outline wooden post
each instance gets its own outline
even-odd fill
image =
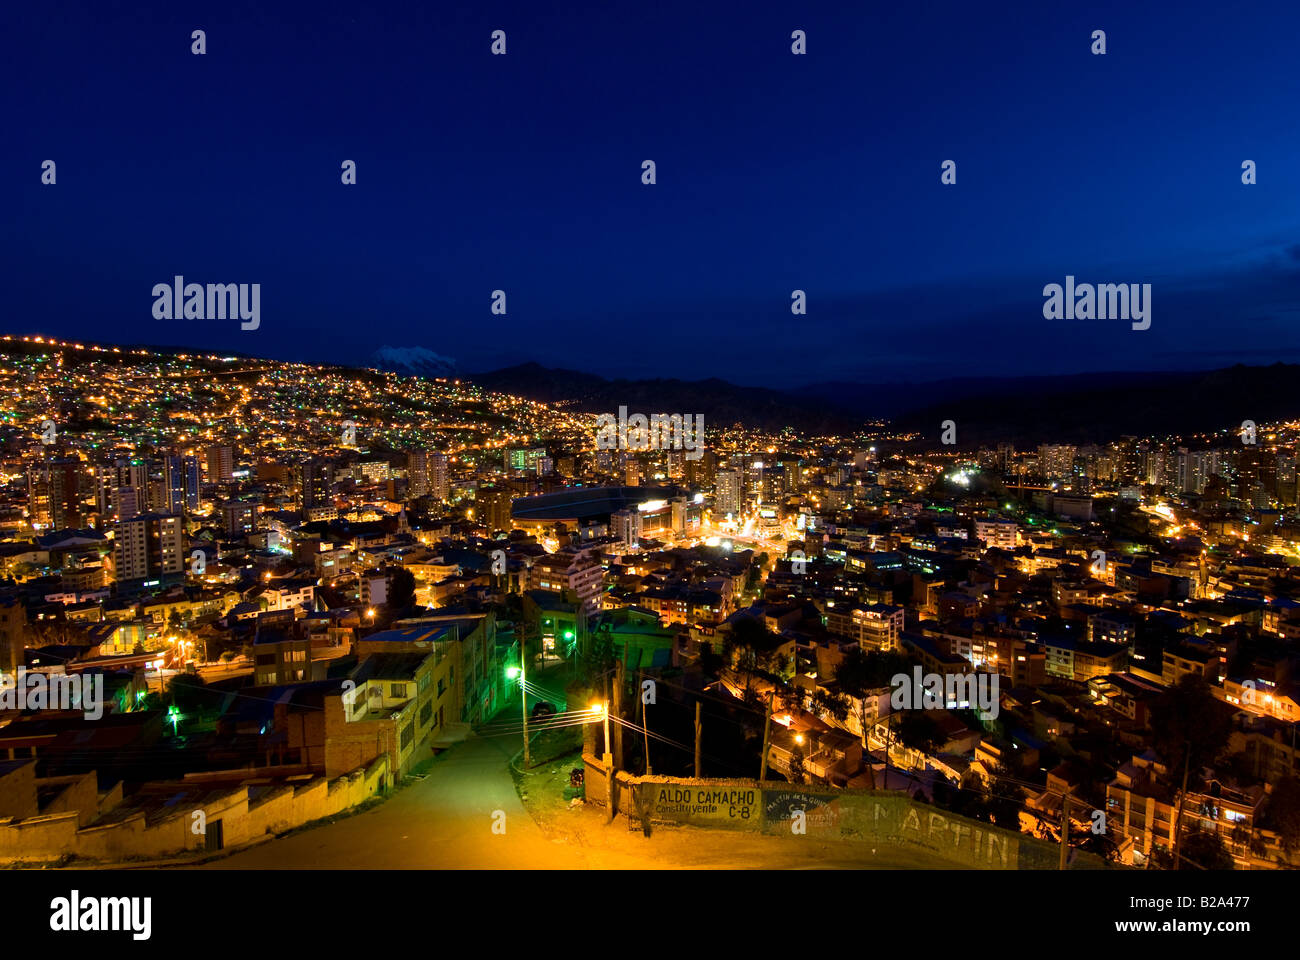
[[[1067,869],[1069,842],[1070,821],[1069,816],[1070,798],[1068,790],[1063,794],[1062,803],[1061,838],[1060,845],[1059,870]]]
[[[613,717],[621,719],[623,708],[623,696],[625,680],[625,667],[624,662],[620,660],[616,666],[616,673],[612,695],[612,703]],[[623,726],[619,723],[616,728],[612,731],[614,762],[618,769],[624,769],[623,744]]]
[[[701,778],[701,735],[702,731],[701,718],[701,702],[697,699],[695,706],[695,730],[694,753],[694,775],[696,779]]]

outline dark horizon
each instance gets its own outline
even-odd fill
[[[904,384],[919,386],[934,384],[973,382],[1006,383],[1029,380],[1052,381],[1062,379],[1089,377],[1109,378],[1172,374],[1209,374],[1239,367],[1264,369],[1279,366],[1300,366],[1300,349],[1294,361],[1277,357],[1273,351],[1238,351],[1243,355],[1270,354],[1270,358],[1251,362],[1239,359],[1210,364],[1161,369],[1154,366],[1139,368],[1086,369],[1060,374],[1033,372],[985,375],[963,371],[946,375],[903,377],[889,381],[820,378],[769,388],[778,392],[794,394],[809,387],[842,384],[864,387],[872,386],[889,387]],[[435,376],[372,363],[372,358],[310,359],[292,355],[280,356],[267,352],[232,349],[226,350],[195,344],[116,340],[111,338],[74,338],[39,330],[0,333],[0,352],[6,341],[30,340],[34,345],[36,337],[61,348],[73,343],[126,350],[140,349],[165,354],[197,354],[231,356],[243,359],[354,369],[371,369],[413,376]],[[636,377],[588,366],[547,365],[531,358],[519,362],[470,370],[458,366],[447,377],[471,381],[520,369],[535,368],[554,373],[572,373],[613,382],[621,381],[644,382],[659,380],[676,381],[687,384],[718,381],[739,387],[763,386],[716,375],[689,377],[669,372]]]

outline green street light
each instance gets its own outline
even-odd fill
[[[519,667],[511,666],[506,669],[506,674],[507,678],[512,680],[518,678],[521,672]]]

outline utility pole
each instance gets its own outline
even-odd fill
[[[520,682],[521,704],[523,723],[524,751],[524,769],[527,770],[530,765],[530,753],[528,723],[528,714],[526,688],[527,635],[526,629],[521,636],[521,665]]]
[[[694,760],[694,775],[696,779],[701,778],[701,735],[702,731],[701,720],[701,702],[697,699],[695,706],[695,721]]]
[[[773,694],[769,693],[766,703],[764,728],[763,743],[761,758],[761,765],[759,781],[761,786],[765,781],[767,765],[769,742],[769,732],[772,709],[772,698]]]
[[[622,720],[623,700],[623,693],[625,681],[625,661],[619,660],[616,665],[616,671],[613,689],[613,701],[612,708]],[[613,752],[616,766],[622,769],[624,765],[622,727],[620,726],[614,739]]]
[[[652,775],[651,763],[649,750],[648,733],[648,709],[645,694],[644,686],[642,683],[639,697],[640,703],[641,719],[641,723],[643,730],[645,765],[645,775],[648,776]],[[642,673],[638,672],[638,678],[644,677]]]
[[[610,710],[610,684],[608,674],[605,678],[605,689],[606,697],[604,705],[604,754],[603,758],[605,770],[606,780],[607,823],[613,820],[614,814],[614,773],[613,756],[610,737],[610,722],[609,718]]]
[[[1070,822],[1069,817],[1070,797],[1068,788],[1063,795],[1062,804],[1061,837],[1060,846],[1059,869],[1066,870],[1068,858]]]
[[[1173,870],[1179,870],[1181,861],[1181,850],[1180,841],[1182,830],[1183,808],[1186,794],[1190,764],[1190,739],[1186,745],[1184,773],[1181,790],[1179,794],[1178,802],[1173,830]]]

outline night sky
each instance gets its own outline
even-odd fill
[[[781,388],[827,379],[900,380],[974,375],[1197,368],[1300,359],[1300,69],[1296,69],[1300,5],[1271,3],[1106,3],[972,3],[425,2],[408,3],[160,3],[10,4],[0,45],[6,333],[199,347],[289,359],[358,362],[381,344],[428,347],[474,372],[530,360],[616,376],[714,377]],[[261,329],[242,333],[237,321],[155,321],[151,288],[181,273],[190,281],[261,283]],[[1143,333],[1121,320],[1044,321],[1042,287],[1069,274],[1081,282],[1152,283],[1153,324]],[[792,289],[808,291],[808,316],[790,315]],[[507,292],[508,316],[491,316],[490,293]],[[490,55],[491,31],[506,30],[507,55]],[[808,55],[791,55],[793,29],[807,31]],[[357,186],[340,184],[342,161],[357,161]],[[957,161],[957,185],[940,184],[940,163]],[[1107,55],[1090,54],[1092,30],[1106,30]],[[1258,163],[1258,185],[1241,184],[1241,162]],[[207,31],[207,54],[190,54],[193,29]],[[45,159],[57,161],[57,186],[40,184]],[[657,161],[657,185],[640,183],[644,159]]]

